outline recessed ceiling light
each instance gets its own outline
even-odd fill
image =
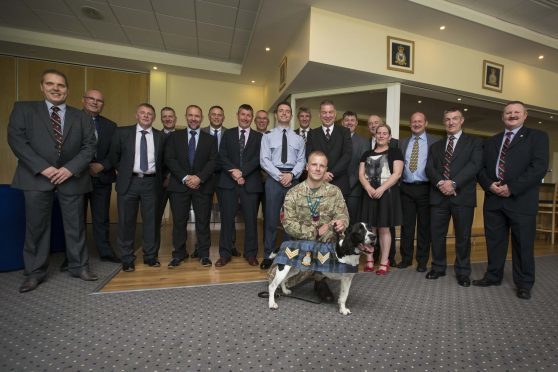
[[[157,66],[153,66],[153,70],[158,70],[158,67]]]
[[[256,81],[255,80],[251,80],[251,82],[253,85]]]
[[[420,104],[423,102],[420,100],[418,100],[417,103]]]
[[[461,98],[457,98],[457,101],[461,101],[463,99]]]
[[[539,55],[538,58],[540,60],[544,59],[544,55]]]
[[[441,30],[445,30],[446,26],[444,25],[442,25],[442,27],[441,25],[439,29]]]
[[[553,117],[551,114],[550,119],[554,119],[554,115]]]
[[[265,50],[267,52],[269,52],[271,50],[270,47],[266,47]]]
[[[539,121],[538,124],[542,124],[542,121]]]
[[[464,111],[467,112],[468,110],[468,108],[464,108]]]
[[[82,6],[80,9],[82,14],[88,18],[96,20],[102,20],[104,17],[101,12],[97,9],[91,6]]]

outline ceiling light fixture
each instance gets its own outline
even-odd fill
[[[153,70],[158,70],[158,67],[157,66],[153,66]]]
[[[418,100],[417,103],[420,104],[423,102],[420,100]]]
[[[251,82],[253,85],[256,81],[255,80],[251,80]]]
[[[468,108],[464,108],[464,111],[467,112],[468,110]]]
[[[551,114],[550,119],[554,119],[554,115],[553,117]]]
[[[439,29],[441,30],[445,30],[446,26],[444,25],[442,25],[442,27],[441,25]]]
[[[104,17],[99,10],[91,6],[82,6],[80,9],[82,14],[86,17],[92,19],[96,20],[100,20],[104,19]]]
[[[542,121],[539,121],[538,124],[542,124]]]
[[[463,99],[461,98],[457,98],[457,101],[461,101]]]
[[[538,58],[540,60],[544,59],[544,55],[539,55]]]
[[[267,52],[268,52],[272,49],[270,47],[266,47],[265,50]]]

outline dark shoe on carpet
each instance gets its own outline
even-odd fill
[[[193,258],[199,258],[199,257],[197,249],[195,250],[194,251],[191,256]]]
[[[427,271],[427,269],[426,265],[421,265],[419,264],[416,269],[417,272],[422,273]]]
[[[67,258],[65,258],[60,267],[60,272],[67,272],[68,270],[68,263]]]
[[[437,279],[446,275],[445,272],[439,272],[432,269],[431,271],[427,273],[426,278],[427,279]]]
[[[398,265],[398,264],[395,259],[389,259],[389,266],[392,267],[397,267]]]
[[[325,281],[321,280],[322,281],[315,281],[315,284],[314,289],[320,299],[321,300],[325,302],[333,302],[334,298],[332,293],[329,287]]]
[[[259,263],[256,257],[247,257],[246,260],[250,266],[258,266],[259,264]]]
[[[216,267],[222,267],[226,265],[231,261],[230,257],[228,258],[219,258],[215,264]]]
[[[160,263],[157,259],[153,258],[153,259],[144,260],[144,264],[145,264],[151,267],[160,267]]]
[[[472,283],[473,286],[485,287],[492,286],[497,286],[501,285],[501,281],[494,281],[489,279],[485,277],[484,277],[481,279],[477,280],[473,280]]]
[[[469,287],[471,284],[471,282],[469,276],[463,275],[458,275],[456,276],[457,280],[457,283],[461,286],[465,287]]]
[[[241,255],[234,246],[231,251],[231,256],[238,257],[242,256]]]
[[[135,271],[135,267],[134,263],[127,264],[123,263],[122,266],[122,271],[127,272],[131,272]]]
[[[517,297],[521,299],[529,300],[531,297],[530,290],[525,288],[518,288],[517,291]]]
[[[203,257],[205,258],[200,259],[200,262],[203,267],[208,267],[212,266],[212,261],[207,257]]]
[[[274,260],[267,258],[265,259],[264,259],[260,265],[260,269],[265,270],[269,269],[271,266]]]
[[[404,269],[412,265],[411,264],[411,263],[403,261],[401,261],[397,266],[397,268],[402,269]]]
[[[27,277],[22,284],[19,289],[19,293],[23,293],[31,291],[35,289],[41,284],[43,280],[33,277]]]
[[[94,281],[98,280],[98,276],[92,272],[86,269],[85,269],[78,273],[73,274],[75,273],[70,274],[74,277],[79,278],[82,280],[87,281]]]
[[[100,260],[104,262],[121,263],[121,261],[118,257],[114,256],[102,256],[101,255]]]
[[[182,259],[177,258],[173,258],[169,263],[167,267],[170,269],[178,267],[184,260]]]

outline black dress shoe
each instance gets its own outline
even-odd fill
[[[151,267],[160,267],[160,263],[157,259],[153,258],[153,259],[144,260],[144,264],[145,264]]]
[[[215,265],[217,267],[222,267],[226,265],[231,261],[230,257],[224,258],[223,257],[218,259]]]
[[[242,256],[241,255],[234,246],[231,251],[231,256],[238,257]]]
[[[249,264],[251,266],[258,266],[259,264],[259,263],[256,257],[252,256],[254,257],[247,257],[246,260]]]
[[[530,290],[525,288],[518,288],[517,291],[517,297],[521,299],[529,300],[531,297]]]
[[[127,264],[123,263],[122,266],[122,271],[127,272],[131,272],[135,271],[135,267],[134,263]]]
[[[410,264],[412,263],[404,262],[406,261],[401,261],[396,267],[400,269],[404,269],[412,265]]]
[[[74,273],[70,274],[74,277],[82,279],[80,280],[89,281],[94,281],[98,280],[98,276],[90,271],[86,269],[85,269],[78,273]]]
[[[170,269],[178,267],[184,260],[182,259],[176,258],[172,258],[172,259],[169,263],[167,267]]]
[[[389,259],[390,268],[391,267],[398,267],[398,264],[395,259]]]
[[[322,280],[320,281],[315,281],[315,284],[314,289],[320,299],[321,300],[325,302],[333,302],[334,298],[332,293],[329,287],[325,281],[326,280]]]
[[[416,271],[422,273],[427,271],[427,269],[426,265],[423,265],[419,264],[416,269]]]
[[[193,258],[199,258],[198,252],[197,248],[196,251],[195,249],[191,256]]]
[[[274,260],[267,258],[265,259],[264,259],[260,265],[260,269],[265,270],[269,269],[271,266]]]
[[[205,257],[200,259],[200,262],[203,267],[211,267],[212,265],[212,261],[208,258],[210,257]]]
[[[68,270],[68,263],[67,258],[65,258],[60,267],[60,272],[67,272]]]
[[[121,263],[121,261],[118,257],[114,256],[102,256],[101,255],[100,260],[104,262]]]
[[[43,280],[33,277],[27,277],[22,284],[19,289],[19,292],[22,293],[28,292],[33,290],[36,289]]]
[[[442,272],[436,271],[433,269],[427,273],[426,278],[427,279],[437,279],[446,275],[445,272]]]
[[[459,285],[465,287],[469,287],[471,283],[470,279],[468,276],[464,275],[457,275],[456,277]]]
[[[473,286],[485,287],[492,286],[497,286],[501,285],[501,281],[494,281],[489,279],[485,277],[484,277],[481,279],[477,280],[473,280],[472,283]]]

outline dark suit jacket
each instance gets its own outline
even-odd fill
[[[498,134],[484,141],[483,166],[479,175],[479,182],[485,191],[485,202],[484,207],[489,210],[504,209],[514,212],[533,215],[537,213],[539,197],[539,186],[548,169],[549,153],[549,138],[545,132],[523,126],[517,133],[510,144],[506,157],[506,167],[504,175],[504,183],[508,185],[511,195],[507,198],[503,198],[491,193],[489,189],[491,184],[497,181],[496,165],[503,140],[504,132]]]
[[[133,171],[135,156],[136,134],[137,123],[129,126],[117,128],[111,144],[110,160],[114,167],[118,172],[116,180],[116,191],[120,193],[127,193],[133,175]],[[164,143],[163,135],[159,130],[152,128],[153,134],[155,158],[156,176],[158,179],[157,186],[161,189],[154,190],[159,193],[162,188],[163,158],[163,147]]]
[[[62,150],[59,156],[50,119],[50,115],[45,101],[33,101],[31,102],[15,102],[8,126],[8,142],[12,150],[18,159],[18,164],[13,178],[12,187],[24,190],[47,191],[56,189],[65,194],[83,194],[92,190],[92,185],[87,169],[95,151],[96,140],[94,130],[89,117],[82,111],[67,105],[64,122]],[[63,183],[56,186],[40,173],[50,166],[67,168],[74,175]]]
[[[453,155],[450,165],[450,174],[451,180],[457,183],[456,196],[451,196],[451,205],[476,207],[476,178],[482,166],[482,141],[479,139],[466,134],[462,133],[454,149]],[[446,149],[446,139],[442,139],[431,146],[429,151],[426,170],[427,175],[431,183],[430,200],[430,205],[438,205],[446,198],[436,186],[438,182],[444,179],[443,174],[443,168],[444,156]]]
[[[359,180],[359,171],[360,161],[363,154],[370,149],[370,145],[369,141],[365,138],[355,133],[351,136],[352,148],[352,155],[351,160],[348,171],[349,175],[350,192],[350,196],[354,196],[357,197],[362,195],[362,187]]]
[[[249,192],[263,192],[263,186],[260,169],[260,150],[262,134],[252,129],[251,128],[243,154],[243,163],[241,168],[240,163],[240,153],[239,136],[238,126],[225,132],[222,137],[218,160],[222,169],[222,173],[219,179],[218,187],[226,189],[233,189],[237,184],[232,177],[229,171],[230,169],[241,169],[245,182],[244,188]]]
[[[110,147],[113,136],[117,127],[116,123],[98,114],[97,119],[99,125],[96,153],[92,161],[90,162],[100,163],[104,168],[98,175],[99,181],[104,184],[110,184],[114,182],[116,177],[116,173],[110,161]]]
[[[352,145],[350,131],[346,128],[335,125],[329,141],[327,141],[323,130],[321,126],[310,131],[307,138],[306,147],[306,158],[313,151],[319,150],[326,154],[328,161],[328,171],[332,173],[334,178],[331,183],[339,187],[344,195],[349,195],[350,189],[348,171],[352,155]]]
[[[171,174],[168,190],[172,192],[200,192],[206,194],[213,194],[214,190],[214,171],[217,160],[217,140],[211,135],[201,130],[195,153],[193,166],[190,166],[190,162],[188,154],[188,150],[189,130],[178,130],[170,135],[166,140],[165,151],[165,163]],[[199,190],[194,190],[181,183],[186,175],[194,175],[200,177],[201,183]]]

